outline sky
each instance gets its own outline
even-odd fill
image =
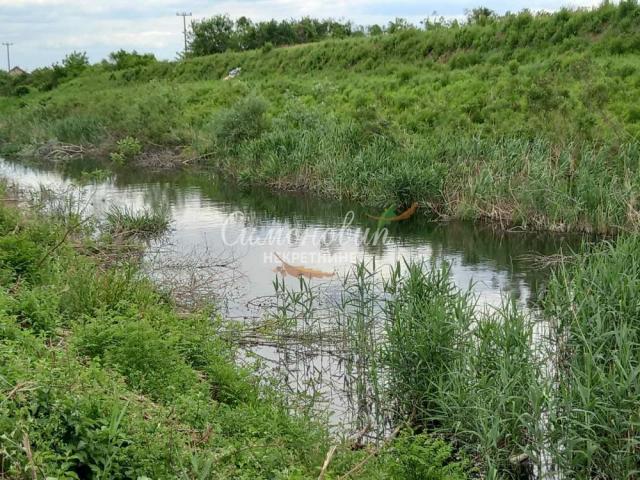
[[[447,18],[463,18],[466,10],[482,5],[501,13],[523,9],[552,11],[564,7],[584,7],[598,5],[600,0],[520,0],[508,2],[500,0],[264,0],[209,1],[203,0],[176,1],[172,0],[0,0],[0,42],[11,42],[11,64],[29,70],[59,62],[70,51],[85,51],[93,63],[106,58],[110,52],[122,49],[153,53],[160,59],[174,59],[183,46],[182,18],[176,16],[177,11],[193,12],[193,19],[201,19],[221,13],[229,14],[234,18],[244,15],[254,20],[297,18],[304,16],[350,20],[359,25],[384,24],[397,17],[403,17],[417,23],[434,13]],[[6,68],[6,52],[3,46],[0,52],[0,66]]]

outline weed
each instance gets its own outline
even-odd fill
[[[133,159],[142,152],[142,146],[140,142],[133,137],[128,136],[120,140],[116,144],[116,151],[111,153],[110,157],[113,162],[121,166],[124,165]]]

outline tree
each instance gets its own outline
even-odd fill
[[[391,34],[406,30],[413,29],[416,27],[406,20],[406,19],[398,17],[394,21],[390,21],[387,28],[387,32]]]
[[[236,21],[235,28],[235,34],[237,38],[236,44],[237,44],[240,50],[247,50],[259,48],[261,45],[258,41],[256,27],[252,21],[243,15]]]
[[[382,27],[376,24],[372,25],[370,25],[367,30],[369,35],[372,36],[379,36],[383,34],[384,32]]]
[[[473,24],[477,24],[483,26],[489,23],[491,20],[496,18],[496,13],[492,10],[488,8],[484,7],[473,8],[470,12],[467,12],[467,17],[468,23]]]
[[[74,51],[65,57],[62,62],[62,66],[67,76],[72,77],[78,76],[83,71],[89,66],[89,61],[86,52],[78,52]]]
[[[198,21],[193,21],[191,31],[189,35],[189,53],[194,56],[207,55],[217,53],[221,53],[227,50],[238,48],[236,35],[234,29],[234,21],[227,15],[217,15],[211,18]]]
[[[140,54],[136,51],[128,52],[122,49],[109,54],[108,61],[111,67],[116,70],[121,70],[135,67],[148,65],[157,61],[154,55],[150,53],[144,54]]]

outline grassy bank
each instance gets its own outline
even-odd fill
[[[251,373],[234,365],[234,347],[218,334],[223,320],[207,313],[177,314],[168,298],[157,291],[127,254],[135,226],[137,235],[157,230],[158,219],[132,222],[132,212],[113,213],[104,232],[96,235],[91,221],[82,222],[74,215],[34,208],[19,211],[0,204],[0,478],[270,478],[287,479],[318,478],[333,441],[319,420],[289,408],[286,399]],[[323,478],[412,478],[416,469],[423,469],[438,479],[466,479],[469,463],[453,459],[452,448],[442,441],[406,430],[375,457],[367,449],[353,452],[349,441],[339,442]],[[123,231],[128,242],[113,242]]]
[[[411,29],[375,37],[334,40],[288,48],[225,53],[174,63],[158,62],[122,69],[98,64],[47,93],[33,89],[20,97],[0,97],[0,140],[4,153],[58,159],[96,154],[119,164],[136,161],[152,165],[201,162],[214,167],[244,185],[266,185],[278,189],[306,190],[329,197],[350,198],[374,207],[402,206],[418,200],[424,213],[441,218],[486,219],[526,228],[607,232],[620,229],[637,230],[640,216],[637,209],[640,120],[640,29],[640,7],[632,0],[587,11],[562,11],[552,14],[519,13],[465,24],[431,23],[427,31]],[[220,80],[232,67],[243,67],[240,78],[227,82]]]

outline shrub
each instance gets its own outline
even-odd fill
[[[457,459],[450,445],[440,439],[434,439],[425,434],[417,434],[405,429],[393,443],[389,452],[384,454],[382,462],[385,466],[385,470],[390,478],[408,480],[464,480],[469,478],[470,468],[470,462],[466,459]]]
[[[258,97],[251,96],[239,101],[230,108],[222,110],[215,116],[210,125],[213,130],[214,137],[217,143],[227,148],[232,148],[244,141],[255,139],[266,130],[268,125],[266,115],[268,105],[264,100]]]

